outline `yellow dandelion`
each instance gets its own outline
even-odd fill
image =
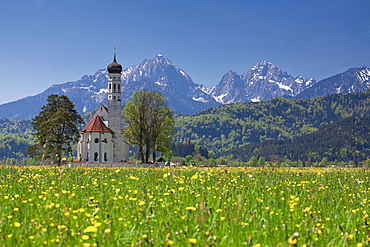
[[[87,235],[82,235],[81,238],[83,240],[88,240],[89,238],[89,236]]]
[[[197,242],[198,241],[194,238],[189,238],[188,240],[190,244],[196,244]]]
[[[110,230],[112,229],[108,228],[104,230],[104,233],[110,233],[112,231]]]
[[[174,244],[174,241],[170,240],[169,239],[166,243],[166,245],[170,245]]]
[[[86,233],[87,232],[96,232],[97,230],[98,229],[94,226],[90,226],[86,227],[87,228],[83,231]]]
[[[186,207],[186,210],[193,211],[197,210],[196,209],[195,207],[189,206],[191,207]]]
[[[20,227],[21,225],[22,224],[18,222],[14,222],[14,227]]]

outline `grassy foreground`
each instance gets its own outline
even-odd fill
[[[368,246],[370,241],[369,196],[370,191],[369,180],[370,171],[362,169],[328,169],[310,168],[304,169],[238,168],[70,168],[31,167],[0,167],[0,246],[197,246]]]

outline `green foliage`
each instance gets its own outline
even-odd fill
[[[256,156],[263,157],[267,160],[274,161],[279,157],[283,160],[305,160],[310,165],[315,162],[322,163],[316,165],[327,166],[328,162],[336,160],[345,162],[352,161],[357,164],[362,161],[366,160],[370,155],[370,116],[360,118],[356,117],[349,117],[331,124],[323,125],[319,127],[318,131],[313,133],[295,137],[290,140],[272,140],[261,143],[250,144],[225,152],[224,155],[232,154],[234,157],[246,162],[249,159],[246,157]]]
[[[0,134],[0,160],[6,160],[7,158],[20,159],[24,157],[25,157],[25,152],[27,148],[30,144],[29,145],[30,141],[20,135],[14,134],[10,135],[6,135]]]
[[[72,147],[78,139],[79,131],[77,125],[84,121],[74,108],[74,104],[70,101],[68,97],[64,95],[60,96],[56,95],[50,95],[47,100],[48,103],[42,107],[42,111],[31,122],[36,132],[32,134],[35,136],[35,144],[28,147],[27,152],[31,156],[39,158],[51,158],[56,157],[59,165],[63,154],[70,154],[72,151]]]
[[[323,97],[315,98],[307,100],[296,100],[281,98],[275,98],[264,102],[254,103],[242,103],[229,105],[225,105],[200,112],[196,114],[179,116],[176,118],[175,125],[176,135],[174,141],[184,143],[189,138],[193,144],[205,146],[209,150],[214,151],[218,157],[228,150],[242,146],[249,143],[259,143],[270,140],[288,140],[294,137],[314,132],[323,124],[328,124],[342,119],[351,116],[361,117],[370,115],[370,90],[358,93],[330,95]]]
[[[124,135],[127,139],[128,143],[138,148],[142,163],[148,163],[149,161],[150,152],[152,152],[153,160],[156,160],[156,152],[159,151],[163,153],[168,157],[172,157],[171,145],[174,133],[174,121],[171,110],[167,105],[165,98],[161,94],[148,91],[136,91],[133,95],[131,100],[126,102],[126,105],[123,111],[125,125],[125,130]]]

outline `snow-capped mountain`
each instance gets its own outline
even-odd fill
[[[290,75],[286,72],[276,67],[277,66],[267,61],[263,61],[258,63],[246,73],[242,75],[239,75],[234,72],[230,71],[227,74],[223,76],[222,80],[212,89],[211,94],[219,103],[226,104],[240,102],[247,102],[251,101],[254,102],[263,101],[275,97],[293,97],[316,83],[316,82],[313,78],[305,79],[302,76],[294,77]]]
[[[194,113],[212,107],[220,105],[211,95],[207,94],[204,86],[194,83],[190,77],[181,69],[176,66],[168,59],[159,54],[152,59],[146,60],[122,71],[122,96],[123,102],[131,97],[134,92],[138,90],[146,90],[160,92],[166,97],[169,106],[176,112],[185,113]],[[101,104],[107,105],[107,76],[108,72],[105,68],[97,71],[94,75],[85,75],[80,80],[52,86],[43,92],[37,95],[28,97],[12,102],[0,105],[0,118],[17,119],[31,119],[40,112],[42,106],[46,104],[47,97],[51,94],[67,95],[74,104],[79,113],[82,113],[94,110]]]
[[[363,66],[363,67],[349,69],[343,73],[341,73],[323,80],[297,95],[295,98],[301,98],[306,99],[315,97],[324,96],[330,94],[346,93],[350,93],[359,92],[370,88],[370,69]]]
[[[213,98],[203,90],[205,86],[194,83],[190,77],[181,69],[173,64],[169,59],[165,58],[160,54],[152,59],[144,61],[127,69],[122,72],[122,99],[129,99],[134,92],[138,90],[146,90],[160,92],[166,97],[168,103],[174,111],[182,113],[193,113],[201,110],[220,105]]]
[[[194,83],[189,75],[183,70],[175,65],[168,59],[159,54],[152,59],[144,60],[140,63],[122,71],[122,95],[123,103],[130,98],[136,90],[148,90],[162,93],[166,98],[169,106],[176,112],[187,114],[196,112],[223,104],[257,101],[262,101],[279,96],[293,98],[307,98],[336,93],[351,92],[357,92],[370,88],[370,70],[365,67],[350,69],[343,73],[318,82],[311,78],[305,80],[302,76],[294,77],[269,62],[262,61],[245,73],[241,75],[229,70],[215,87],[210,88]],[[40,94],[28,97],[12,102],[0,105],[0,118],[17,119],[30,119],[37,115],[46,101],[47,97],[51,94],[67,95],[75,105],[80,114],[94,110],[101,104],[107,105],[107,76],[109,72],[105,69],[100,69],[93,75],[85,75],[80,80],[52,86]]]

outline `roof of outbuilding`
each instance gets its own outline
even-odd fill
[[[112,132],[112,130],[106,126],[102,117],[98,115],[95,115],[90,121],[86,127],[81,131],[81,133],[90,132]]]

